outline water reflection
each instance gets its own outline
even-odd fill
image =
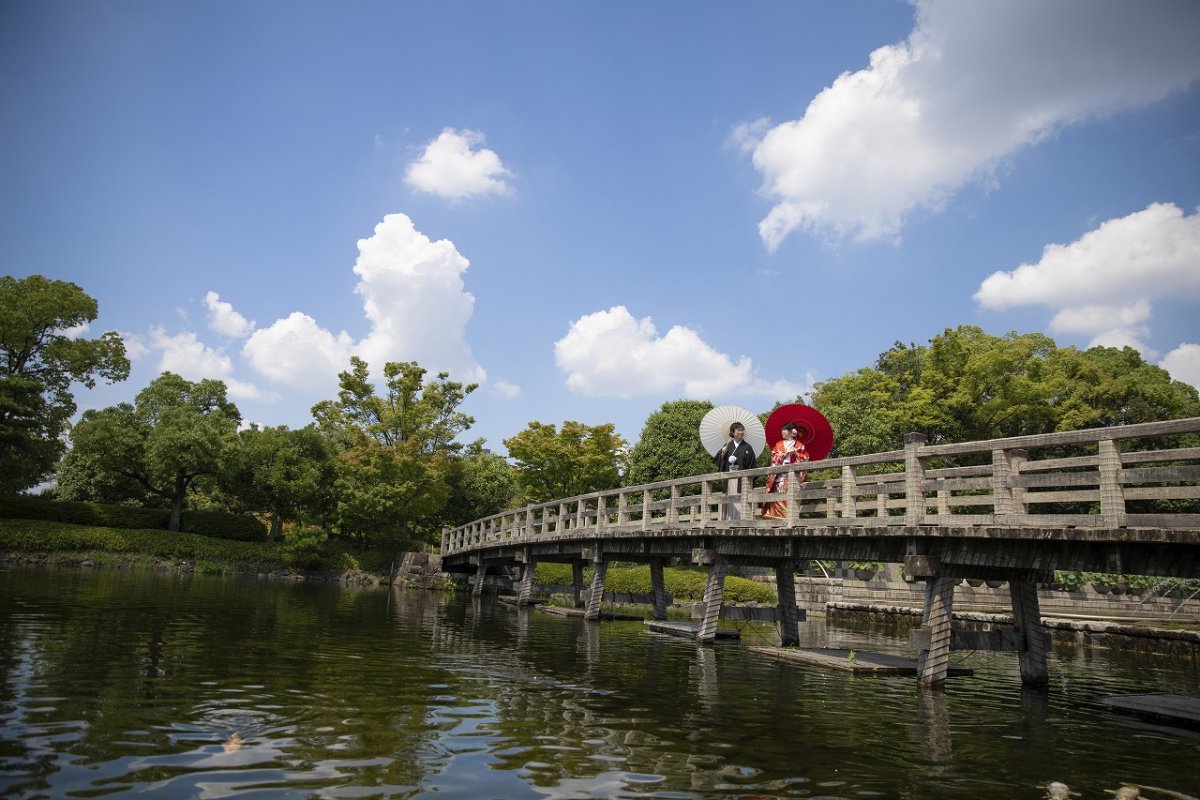
[[[951,680],[944,692],[919,692],[913,679],[864,677],[781,664],[731,643],[708,646],[646,632],[641,622],[590,623],[499,604],[492,598],[215,578],[14,570],[0,574],[0,794],[27,797],[140,793],[161,797],[405,797],[409,798],[758,797],[1038,797],[1055,781],[1097,798],[1127,782],[1186,791],[1200,785],[1200,736],[1111,714],[1095,702],[1103,694],[1127,691],[1200,692],[1197,664],[1188,659],[1143,659],[1110,652],[1061,649],[1052,654],[1050,691],[1023,692],[1013,654],[962,654],[975,677]],[[833,626],[818,620],[802,626],[804,643],[905,653],[906,635],[883,626]],[[748,629],[742,637],[769,637],[772,631]]]

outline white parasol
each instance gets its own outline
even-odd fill
[[[744,441],[752,447],[757,455],[761,453],[766,444],[766,437],[764,427],[758,416],[743,408],[731,405],[722,405],[714,408],[705,414],[699,425],[699,435],[703,445],[712,456],[730,440],[729,429],[732,423],[741,422],[745,428]]]

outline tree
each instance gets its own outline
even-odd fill
[[[451,472],[451,463],[464,446],[455,439],[475,421],[457,408],[477,386],[448,381],[448,373],[439,373],[435,380],[422,383],[426,371],[415,362],[388,362],[384,368],[384,394],[377,393],[365,361],[352,356],[350,370],[339,374],[340,389],[337,401],[321,401],[311,409],[320,429],[340,450],[336,463],[337,517],[344,530],[365,548],[371,536],[411,541],[432,538],[449,493],[447,482]]]
[[[311,425],[292,431],[285,426],[261,428],[254,426],[240,432],[241,469],[231,474],[224,487],[226,494],[236,498],[250,510],[269,512],[270,516],[269,540],[277,540],[280,536],[284,519],[295,519],[301,512],[318,515],[323,507],[331,504],[335,476],[333,451],[330,442]]]
[[[444,512],[445,522],[453,527],[512,508],[519,501],[520,489],[515,470],[504,457],[484,451],[478,444],[468,447],[468,452],[453,462],[449,479],[450,495]]]
[[[1163,369],[1147,364],[1134,349],[1092,348],[1086,351],[1059,347],[1045,334],[988,335],[974,325],[945,330],[926,346],[896,344],[871,366],[815,386],[812,403],[828,417],[836,433],[836,455],[847,456],[898,449],[907,431],[926,433],[931,443],[972,441],[1200,415],[1200,397],[1195,388],[1172,379]]]
[[[225,399],[226,385],[217,379],[191,382],[171,372],[164,372],[136,396],[134,405],[124,403],[104,409],[86,411],[71,433],[72,449],[64,460],[64,472],[77,474],[84,465],[101,471],[101,479],[116,483],[121,479],[132,481],[168,503],[171,510],[169,530],[178,531],[189,488],[200,477],[238,468],[237,459],[239,454],[237,430],[241,418],[236,406]]]
[[[510,455],[516,461],[518,481],[522,487],[528,501],[536,503],[619,487],[626,462],[627,443],[616,432],[613,423],[591,426],[575,421],[565,421],[560,432],[555,425],[531,422],[527,429],[504,441]]]
[[[64,449],[63,434],[76,407],[70,388],[73,381],[92,389],[98,376],[110,382],[125,380],[130,368],[123,342],[115,332],[108,332],[93,340],[74,335],[98,317],[98,303],[75,284],[34,275],[27,278],[0,277],[0,464],[5,465],[0,475],[0,491],[22,491],[48,478]]]
[[[714,407],[709,401],[679,400],[665,403],[647,418],[638,441],[630,453],[626,482],[631,485],[645,484],[715,471],[713,460],[699,439],[699,425],[705,414]]]

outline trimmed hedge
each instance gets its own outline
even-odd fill
[[[256,564],[284,564],[284,556],[278,544],[263,542],[236,542],[190,533],[155,530],[84,526],[44,520],[0,519],[0,549],[24,553],[94,551],[137,553],[163,558],[238,562]]]
[[[39,520],[108,528],[168,530],[170,517],[169,509],[151,509],[132,506],[73,501],[52,501],[25,495],[0,497],[0,518]],[[255,517],[211,511],[185,510],[181,518],[181,531],[217,538],[248,542],[266,540],[266,527]]]
[[[702,600],[708,573],[701,568],[683,567],[666,567],[664,571],[664,587],[667,593],[677,600]],[[639,594],[649,594],[651,590],[649,567],[644,565],[624,565],[612,564],[606,572],[605,589],[609,591]],[[777,603],[775,591],[771,585],[735,576],[727,576],[724,585],[724,599],[731,602],[755,602],[773,605]],[[572,570],[569,564],[545,562],[536,565],[535,578],[539,583],[566,585],[572,584]],[[591,581],[592,570],[588,567],[585,571],[585,584]]]

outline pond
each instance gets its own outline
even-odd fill
[[[954,664],[972,669],[973,676],[952,678],[942,692],[921,692],[912,677],[868,677],[779,662],[749,651],[747,644],[771,644],[774,628],[759,625],[743,628],[741,642],[708,646],[648,632],[641,622],[588,623],[466,595],[225,576],[157,574],[113,570],[8,568],[0,576],[0,796],[27,798],[138,796],[166,798],[794,798],[1041,798],[1053,781],[1065,783],[1082,798],[1108,798],[1125,783],[1200,795],[1200,734],[1113,713],[1097,702],[1104,695],[1131,692],[1200,693],[1200,665],[1193,659],[1057,646],[1048,661],[1052,684],[1046,692],[1023,690],[1013,653],[954,653]],[[882,625],[856,628],[816,618],[801,625],[804,643],[909,655],[906,633]]]

